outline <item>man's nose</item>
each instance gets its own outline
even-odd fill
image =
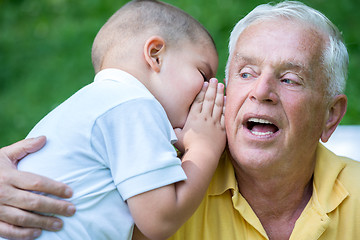
[[[267,73],[262,73],[257,79],[254,83],[254,84],[249,96],[250,100],[255,101],[257,101],[261,103],[266,103],[277,104],[278,100],[279,100],[278,91],[278,83],[276,79],[276,77],[271,74]]]

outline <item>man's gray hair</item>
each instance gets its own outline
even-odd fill
[[[328,82],[328,93],[331,97],[344,92],[346,83],[348,63],[349,62],[348,53],[340,32],[334,24],[322,13],[300,2],[294,1],[285,1],[275,5],[265,4],[258,6],[237,23],[231,34],[229,44],[229,57],[227,63],[225,72],[226,78],[226,83],[228,83],[230,61],[233,56],[238,38],[244,30],[252,24],[258,21],[273,19],[278,17],[302,22],[314,27],[314,29],[328,37],[328,40],[323,51],[322,58],[322,62]]]

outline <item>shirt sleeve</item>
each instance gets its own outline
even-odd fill
[[[181,162],[172,144],[176,139],[175,134],[163,108],[156,100],[149,98],[140,98],[123,103],[111,109],[97,119],[93,129],[92,138],[93,147],[98,150],[99,154],[104,158],[104,162],[110,169],[115,184],[121,196],[125,200],[135,195],[174,183],[180,181],[185,180],[186,176],[181,166]]]

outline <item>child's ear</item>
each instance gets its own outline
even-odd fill
[[[144,46],[144,56],[146,61],[149,65],[155,72],[159,72],[161,68],[163,59],[163,54],[165,51],[165,43],[164,39],[158,36],[151,36],[146,42]]]
[[[323,130],[321,137],[322,142],[327,142],[330,137],[337,127],[345,114],[347,106],[347,98],[345,95],[341,94],[342,95],[337,95],[333,100],[331,105],[329,106],[327,119],[325,127]]]

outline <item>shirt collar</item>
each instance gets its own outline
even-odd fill
[[[228,190],[238,191],[238,187],[235,175],[234,169],[232,163],[230,159],[230,154],[227,149],[222,155],[219,162],[218,166],[214,175],[211,183],[209,187],[209,195],[220,195],[227,191]]]
[[[313,198],[317,199],[318,202],[322,207],[325,212],[328,213],[332,211],[341,204],[341,203],[349,194],[339,179],[339,175],[346,166],[345,162],[341,161],[339,156],[336,155],[329,150],[320,143],[318,144],[316,155],[316,163],[314,173],[314,179],[313,184],[314,188],[313,193]]]
[[[326,148],[319,142],[316,153],[316,163],[314,173],[313,187],[314,186],[312,198],[315,198],[327,213],[333,211],[349,194],[348,192],[338,178],[339,175],[346,165],[343,161],[338,161],[339,157]],[[238,191],[238,187],[233,166],[231,161],[230,154],[227,149],[222,155],[215,173],[209,188],[209,195],[220,195],[229,190],[237,192]]]
[[[257,217],[244,197],[240,194],[237,183],[234,168],[231,159],[230,155],[229,150],[226,150],[221,157],[218,166],[211,183],[209,187],[208,196],[219,196],[229,191],[230,192],[233,206],[243,217],[247,222],[251,225],[266,239],[266,233],[260,221]]]

